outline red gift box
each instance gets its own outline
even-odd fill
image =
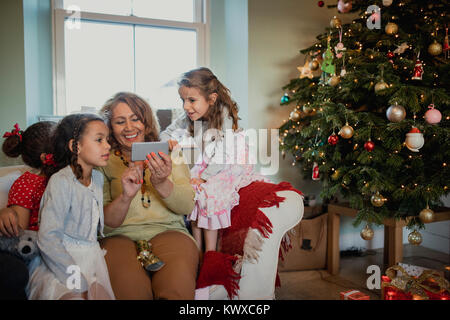
[[[349,291],[341,292],[340,293],[341,300],[370,300],[370,297],[367,295],[357,290],[347,290]]]

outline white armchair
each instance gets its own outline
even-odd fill
[[[303,198],[297,193],[293,191],[278,191],[277,195],[286,199],[280,203],[278,209],[276,206],[260,209],[269,219],[273,226],[272,232],[268,238],[263,238],[263,242],[257,262],[252,262],[244,259],[241,270],[238,295],[233,299],[240,300],[270,300],[275,298],[275,283],[277,271],[280,244],[285,233],[301,221],[304,211]],[[223,300],[228,300],[228,294],[223,285],[213,285],[211,286],[196,290],[196,299]],[[260,234],[255,228],[253,231]]]

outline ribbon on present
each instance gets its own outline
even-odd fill
[[[397,265],[391,267],[386,270],[386,274],[390,281],[386,281],[385,277],[383,277],[383,283],[384,287],[392,287],[396,289],[393,291],[399,291],[408,295],[422,299],[427,300],[431,298],[434,299],[442,299],[442,297],[448,300],[449,292],[449,282],[438,274],[436,271],[430,270],[426,270],[418,277],[409,276],[402,266]],[[398,275],[399,270],[403,274]]]

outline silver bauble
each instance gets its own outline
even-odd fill
[[[404,107],[400,105],[396,104],[394,105],[392,105],[387,109],[386,114],[387,119],[392,122],[400,122],[405,119],[406,115],[406,111]]]

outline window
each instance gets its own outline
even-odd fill
[[[54,57],[55,99],[55,115],[63,115],[80,111],[98,111],[106,100],[119,91],[129,91],[134,92],[146,99],[154,109],[181,108],[182,104],[178,96],[176,80],[182,73],[198,66],[208,64],[206,50],[207,46],[206,35],[208,31],[204,12],[209,0],[53,0],[55,52]]]

